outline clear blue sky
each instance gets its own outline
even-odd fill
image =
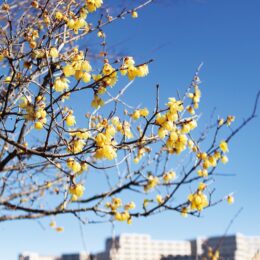
[[[177,89],[182,89],[188,85],[197,66],[202,60],[205,64],[201,73],[203,97],[201,105],[201,110],[204,118],[208,119],[213,108],[217,107],[217,114],[224,116],[228,114],[234,114],[239,122],[250,113],[256,93],[260,87],[260,18],[259,14],[260,6],[260,0],[169,0],[164,4],[155,4],[139,12],[139,18],[135,20],[129,18],[116,24],[112,31],[108,26],[105,30],[109,36],[108,41],[111,46],[115,45],[123,52],[137,57],[140,62],[147,59],[154,58],[155,62],[151,64],[149,77],[137,81],[134,88],[129,93],[128,101],[137,104],[141,102],[147,105],[151,104],[155,84],[160,83],[161,87],[161,100],[165,100],[169,96],[175,95]],[[230,143],[230,163],[220,171],[228,173],[236,173],[234,177],[219,178],[216,186],[222,196],[230,191],[235,191],[235,203],[231,206],[224,203],[206,211],[200,219],[190,218],[184,218],[172,213],[167,213],[146,219],[135,220],[132,225],[119,224],[115,226],[116,235],[125,232],[147,233],[157,239],[182,239],[205,235],[221,235],[229,222],[239,208],[244,207],[243,211],[230,230],[230,233],[240,232],[249,235],[260,235],[260,206],[259,202],[260,194],[260,159],[259,155],[260,135],[260,119],[258,117]],[[34,251],[45,254],[58,254],[62,252],[84,251],[78,222],[70,216],[57,218],[57,222],[65,228],[64,233],[58,233],[48,228],[49,220],[0,223],[0,259],[7,260],[14,260],[19,252],[26,250]],[[111,235],[111,225],[106,224],[84,226],[84,236],[88,250],[93,252],[103,248],[105,238]]]

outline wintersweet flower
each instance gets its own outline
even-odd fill
[[[89,12],[93,12],[97,10],[96,9],[101,7],[103,3],[103,1],[101,0],[86,0],[86,5],[87,9]]]
[[[67,77],[71,76],[75,74],[75,70],[71,64],[67,64],[67,65],[63,67],[63,72],[66,77]]]
[[[49,52],[49,54],[52,58],[56,58],[60,55],[59,54],[58,50],[54,47],[52,47]]]
[[[62,92],[68,89],[69,88],[68,84],[69,80],[64,77],[59,77],[55,79],[53,87],[55,91],[60,92]]]
[[[138,17],[138,13],[135,11],[134,10],[131,14],[132,18],[137,18]]]
[[[69,193],[72,195],[75,195],[78,199],[78,197],[82,197],[84,195],[85,187],[81,184],[72,184],[69,189]]]
[[[75,116],[74,116],[70,114],[65,118],[67,119],[65,119],[67,126],[69,126],[70,127],[75,125],[76,123],[76,121]]]
[[[158,194],[156,197],[156,200],[158,204],[163,204],[164,200],[161,195]]]
[[[229,151],[227,142],[223,140],[221,141],[219,146],[223,153],[224,152],[225,153]]]
[[[208,206],[208,200],[205,194],[200,190],[199,190],[194,194],[190,194],[188,197],[188,201],[190,202],[190,206],[192,210],[196,210],[201,211],[204,210],[202,209]]]
[[[232,195],[228,195],[227,197],[227,201],[229,204],[233,204],[234,202],[234,197]]]

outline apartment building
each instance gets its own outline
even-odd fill
[[[20,260],[90,260],[90,258],[88,254],[83,252],[84,253],[67,254],[63,254],[60,256],[47,256],[41,255],[37,253],[27,252],[23,252],[25,253],[20,254],[18,258]]]
[[[245,236],[241,234],[238,234],[229,236],[221,237],[211,237],[206,239],[202,245],[203,256],[204,255],[206,255],[207,250],[210,246],[213,249],[219,248],[220,256],[221,254],[222,259],[229,260],[249,260],[254,258],[260,250],[260,237],[246,236]]]
[[[175,241],[154,240],[153,241],[149,235],[131,234],[121,234],[123,235],[113,238],[115,239],[110,238],[106,240],[105,251],[97,254],[95,259],[100,260],[200,260],[207,256],[209,248],[214,250],[218,249],[222,260],[244,260],[259,259],[260,243],[260,237],[250,237],[239,234],[224,237],[218,236],[219,237],[199,238],[193,240]]]
[[[118,260],[132,260],[136,259],[145,260],[158,260],[171,255],[187,256],[192,254],[192,249],[190,241],[176,241],[156,240],[152,240],[149,235],[131,234],[123,234],[114,239],[110,238],[106,240],[106,246],[105,251],[96,255],[97,260],[105,260],[109,259]]]
[[[95,255],[89,255],[85,253],[69,254],[64,254],[60,256],[44,256],[34,253],[24,253],[19,256],[19,260],[201,260],[206,258],[210,248],[214,251],[218,248],[221,260],[260,260],[260,237],[246,236],[239,234],[226,236],[206,237],[202,237],[191,240],[176,241],[158,240],[153,240],[149,235],[143,234],[123,234],[114,238],[107,238],[105,245],[105,250]]]

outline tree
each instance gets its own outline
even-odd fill
[[[155,89],[154,107],[150,109],[143,107],[134,108],[124,102],[123,96],[135,79],[147,76],[149,72],[148,67],[152,60],[136,63],[134,58],[129,56],[116,57],[107,51],[106,36],[104,28],[127,16],[138,17],[138,10],[152,3],[153,0],[144,1],[138,5],[120,9],[117,14],[113,14],[114,10],[103,0],[61,0],[15,1],[2,4],[0,14],[0,45],[1,75],[0,116],[1,120],[0,135],[1,148],[0,159],[0,221],[39,218],[64,214],[72,214],[83,222],[87,216],[87,223],[113,220],[131,223],[133,218],[145,217],[167,210],[179,212],[184,216],[189,215],[200,216],[201,211],[225,199],[230,203],[234,201],[231,194],[219,200],[213,200],[214,187],[207,185],[214,176],[217,165],[228,162],[227,152],[230,140],[248,123],[255,117],[259,95],[258,93],[252,113],[243,123],[233,130],[230,126],[234,120],[234,116],[213,119],[212,123],[201,130],[202,134],[195,134],[199,116],[198,109],[201,96],[199,72],[201,65],[197,69],[189,87],[185,90],[183,95],[177,94],[177,98],[170,97],[166,105],[161,106],[159,99],[159,84]],[[78,99],[79,95],[86,95],[86,103],[83,108],[85,116],[81,115],[82,111],[73,110],[73,105]],[[82,41],[94,36],[99,40],[99,47],[85,48]],[[182,197],[181,189],[193,184],[193,190]],[[127,84],[118,91],[114,87],[119,80],[125,82],[127,78]],[[168,167],[168,161],[175,159],[177,172]],[[222,134],[222,128],[230,127],[230,133],[225,138]],[[86,179],[94,175],[96,179],[94,188]],[[51,225],[59,231],[63,230],[52,222]],[[106,188],[98,184],[107,180]],[[84,213],[84,219],[79,213]]]

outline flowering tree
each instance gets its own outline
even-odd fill
[[[154,108],[139,107],[135,108],[124,102],[124,95],[135,79],[147,76],[149,72],[148,66],[153,60],[136,63],[134,57],[126,56],[114,58],[107,50],[105,27],[127,16],[138,18],[138,10],[154,2],[149,0],[128,8],[123,8],[114,14],[118,8],[113,8],[101,0],[60,0],[18,1],[14,0],[2,3],[0,14],[0,60],[1,66],[0,101],[0,221],[24,219],[32,219],[63,214],[71,214],[83,221],[94,222],[115,220],[130,223],[134,218],[145,217],[166,210],[176,211],[184,216],[189,215],[199,216],[202,210],[215,204],[224,199],[231,203],[234,201],[232,195],[216,200],[212,199],[213,190],[208,181],[213,179],[215,170],[219,163],[227,163],[228,142],[255,116],[259,94],[258,94],[252,114],[240,125],[233,130],[230,126],[234,120],[234,116],[213,119],[213,123],[199,131],[203,134],[195,134],[199,117],[198,109],[201,96],[199,75],[200,65],[183,96],[170,97],[162,107],[159,101],[159,86],[156,86]],[[95,34],[100,44],[93,48],[83,48],[83,42]],[[81,111],[73,109],[73,104],[77,103],[80,97],[85,96],[86,101]],[[117,90],[117,80],[128,81],[123,88]],[[230,128],[230,134],[224,137],[221,131],[226,127]],[[180,190],[193,184],[191,193],[184,189],[185,197]],[[173,169],[169,167],[169,160],[174,160],[175,164]],[[63,230],[52,222],[51,225],[59,231]],[[81,115],[83,109],[85,116]]]

